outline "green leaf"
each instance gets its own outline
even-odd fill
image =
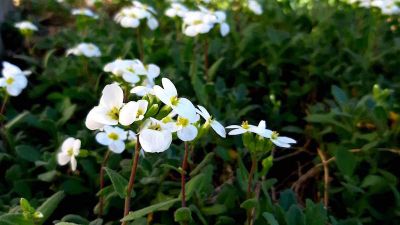
[[[213,81],[215,76],[218,69],[222,63],[224,59],[224,57],[219,58],[216,62],[213,63],[213,64],[209,69],[208,71],[209,81]]]
[[[114,189],[122,199],[126,197],[126,192],[125,188],[127,187],[128,183],[128,181],[123,177],[119,174],[113,170],[110,169],[106,167],[107,168],[104,168],[110,179],[113,185]]]
[[[286,211],[293,205],[297,203],[296,197],[294,192],[292,190],[288,189],[283,191],[282,191],[280,195],[279,204],[282,208]]]
[[[189,175],[192,177],[195,175],[197,175],[201,170],[205,166],[210,163],[210,161],[214,158],[215,154],[214,152],[211,152],[207,154],[204,158],[192,171]]]
[[[177,209],[174,214],[174,218],[175,222],[184,223],[190,222],[192,219],[191,211],[190,208],[186,207],[182,207],[178,209]]]
[[[268,212],[265,212],[262,214],[265,219],[266,219],[269,224],[270,225],[279,225],[279,224],[275,218],[274,215]]]
[[[40,159],[40,152],[36,149],[30,146],[26,145],[18,145],[20,146],[16,146],[15,150],[16,150],[17,155],[23,159],[28,160],[26,161],[34,162]]]
[[[305,225],[305,220],[304,215],[300,208],[296,205],[292,205],[289,209],[287,213],[286,214],[287,221],[287,225]]]
[[[250,198],[252,199],[248,199],[241,203],[240,207],[248,210],[254,208],[258,207],[259,203],[257,199],[255,198]]]
[[[122,221],[129,221],[137,219],[146,215],[150,213],[152,213],[161,209],[167,210],[167,208],[169,208],[175,203],[181,200],[177,198],[170,200],[153,205],[150,206],[133,212],[128,212],[130,213],[121,220]]]
[[[338,167],[339,171],[345,175],[350,176],[353,174],[354,170],[356,167],[356,158],[349,150],[342,148],[338,148],[336,151],[335,158],[336,156],[336,163]]]
[[[53,181],[53,180],[56,176],[57,175],[57,171],[56,170],[53,170],[46,172],[38,175],[38,179],[45,182],[49,182]]]
[[[201,190],[203,187],[206,180],[205,178],[206,178],[204,174],[199,174],[186,183],[185,187],[186,191],[186,200],[192,199],[191,198],[195,192]],[[179,198],[181,198],[182,194],[183,193],[180,193]]]
[[[41,212],[43,214],[43,218],[41,219],[39,224],[43,224],[50,216],[54,211],[63,199],[65,196],[64,192],[62,191],[60,191],[54,194],[50,197],[38,208],[37,207],[37,211]]]
[[[203,207],[201,208],[201,212],[205,215],[211,216],[212,215],[217,215],[225,213],[227,211],[227,207],[225,205],[221,204],[215,204],[209,207]]]
[[[0,216],[0,225],[34,225],[34,223],[33,222],[26,219],[22,214],[17,214],[12,213],[8,214],[5,214]]]
[[[342,105],[348,101],[348,98],[346,94],[343,90],[338,87],[334,85],[331,88],[331,92],[334,97],[337,103],[338,101],[339,105]]]

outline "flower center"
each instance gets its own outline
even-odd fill
[[[176,106],[179,102],[179,100],[177,96],[174,96],[170,98],[170,101],[173,106]]]
[[[251,128],[250,127],[248,123],[248,121],[243,121],[241,125],[242,128],[247,130],[247,129]]]
[[[204,22],[201,20],[196,20],[192,22],[194,23],[192,24],[197,25],[201,24]]]
[[[73,156],[74,152],[73,153],[73,148],[69,148],[67,151],[67,155],[71,157]]]
[[[126,71],[132,72],[130,73],[135,73],[135,70],[131,67],[130,67],[126,69],[128,70]]]
[[[9,85],[13,84],[14,80],[14,78],[10,77],[6,79],[6,83]]]
[[[143,109],[138,109],[137,113],[137,117],[138,116],[144,115],[144,113]]]
[[[109,135],[108,133],[108,138],[109,138],[115,141],[119,139],[119,138],[118,134],[114,133],[110,133]]]
[[[111,109],[107,114],[112,120],[118,120],[119,116],[119,109],[116,107],[115,107]]]
[[[149,127],[147,128],[150,129],[158,131],[161,131],[161,125],[157,123],[151,123]]]
[[[185,118],[182,117],[178,117],[177,121],[177,125],[184,127],[185,127],[189,125],[189,120]]]
[[[273,139],[274,140],[278,138],[279,134],[278,132],[274,131],[273,131],[271,135],[271,139]]]

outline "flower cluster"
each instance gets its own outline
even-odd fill
[[[94,57],[99,57],[101,56],[101,52],[99,48],[95,45],[91,43],[81,43],[76,46],[72,48],[67,50],[66,54],[68,55],[72,54],[73,55],[80,56],[84,56],[89,58]]]
[[[115,21],[121,25],[122,27],[129,28],[135,28],[139,27],[141,19],[146,19],[147,21],[147,25],[151,30],[155,30],[158,26],[159,25],[154,15],[156,15],[156,12],[153,7],[147,5],[139,2],[137,1],[133,1],[133,5],[131,6],[125,7],[120,10],[115,16]]]
[[[3,62],[2,76],[0,79],[0,87],[5,89],[7,93],[11,96],[18,96],[27,85],[28,82],[26,76],[30,74],[32,72],[28,71],[23,71],[18,67],[12,64],[7,62]]]
[[[170,7],[166,10],[165,14],[169,17],[178,17],[182,18],[183,22],[183,33],[188,36],[193,37],[202,34],[208,33],[213,27],[218,25],[220,29],[220,35],[225,36],[230,32],[230,28],[226,21],[226,13],[223,11],[213,11],[206,8],[202,6],[199,6],[199,10],[187,10],[189,9],[180,3],[173,2]]]
[[[145,152],[162,152],[168,149],[173,139],[173,133],[176,133],[178,138],[183,141],[192,141],[199,137],[199,129],[207,129],[211,126],[220,136],[225,137],[225,129],[220,123],[213,119],[206,109],[201,106],[195,107],[191,101],[186,98],[179,97],[175,86],[168,78],[162,78],[162,86],[156,85],[141,99],[124,103],[124,94],[122,88],[116,83],[108,85],[103,89],[99,104],[90,111],[85,122],[88,129],[101,131],[96,135],[96,139],[100,144],[108,146],[110,150],[116,153],[121,153],[125,148],[125,141],[139,140],[140,144]],[[205,123],[200,125],[200,116],[205,119]],[[165,105],[161,107],[161,102]],[[138,130],[131,130],[135,128]],[[113,68],[113,66],[107,66]]]

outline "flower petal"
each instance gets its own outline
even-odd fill
[[[226,131],[222,124],[221,125],[218,121],[212,120],[211,122],[211,126],[215,132],[219,135],[224,138],[226,137]]]
[[[122,106],[123,102],[123,91],[121,87],[118,84],[114,83],[109,85],[108,86],[107,84],[103,90],[101,99],[100,100],[100,105],[102,105],[106,106],[110,109],[117,107],[118,109]]]
[[[188,125],[190,126],[185,127],[182,129],[177,131],[177,137],[183,141],[191,141],[195,139],[198,133],[198,131],[196,127],[192,125]]]
[[[125,126],[131,125],[134,121],[135,121],[139,106],[140,105],[136,102],[133,101],[129,102],[125,105],[124,105],[120,111],[119,116],[119,123]]]

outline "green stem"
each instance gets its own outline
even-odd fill
[[[209,38],[205,37],[204,46],[204,63],[205,77],[206,81],[209,81],[208,72],[209,63],[208,56],[208,47],[209,49],[208,39]]]
[[[0,115],[4,115],[5,109],[6,109],[6,105],[8,101],[9,97],[10,96],[6,93],[4,97],[2,105],[0,111]]]
[[[253,177],[256,170],[257,165],[257,161],[256,157],[252,155],[251,157],[252,159],[252,163],[250,171],[248,180],[247,193],[247,199],[251,198],[252,190]],[[251,225],[252,224],[251,213],[251,209],[249,209],[247,215],[247,225]]]

